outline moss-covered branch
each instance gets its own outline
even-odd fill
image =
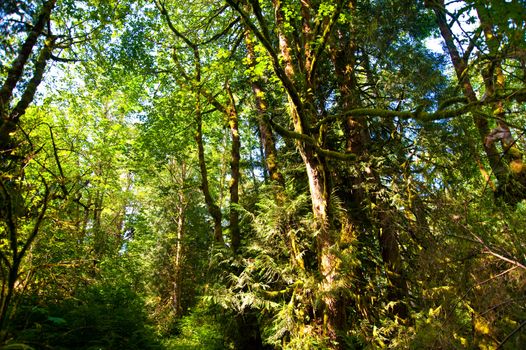
[[[267,117],[265,119],[272,127],[277,133],[284,137],[292,139],[308,144],[314,148],[316,152],[328,158],[336,159],[346,161],[356,160],[356,154],[337,152],[339,151],[328,150],[323,148],[319,146],[316,140],[312,137],[308,135],[292,131],[274,122]]]
[[[259,30],[257,26],[251,21],[250,16],[247,12],[243,10],[237,2],[233,0],[227,0],[226,2],[236,11],[239,13],[248,29],[254,34],[265,48],[271,60],[274,72],[279,79],[300,115],[305,115],[304,111],[305,108],[300,95],[293,81],[287,75],[284,68],[281,63],[278,55],[269,38],[269,31],[263,17],[260,13],[257,1],[251,1],[255,14],[259,24],[263,29]]]
[[[312,62],[308,75],[310,78],[315,71],[318,65],[318,56],[319,58],[324,50],[325,50],[327,42],[337,20],[342,11],[343,7],[344,1],[338,1],[336,8],[329,21],[323,30],[321,35],[320,42],[316,47],[314,52],[311,56],[312,58]]]
[[[36,43],[50,17],[52,10],[55,5],[56,0],[52,0],[44,3],[37,20],[28,35],[17,56],[8,72],[7,77],[0,90],[0,108],[6,109],[17,83],[21,80],[25,65],[31,54],[34,46]]]
[[[17,123],[20,117],[24,114],[27,109],[29,105],[33,100],[38,87],[42,81],[45,70],[47,63],[51,57],[52,52],[54,44],[54,39],[52,38],[46,40],[44,46],[41,50],[36,63],[35,64],[33,76],[26,87],[19,102],[15,106],[10,114],[10,121]]]
[[[444,109],[449,106],[458,103],[466,102],[466,97],[454,97],[443,102],[435,112],[422,112],[423,106],[417,108],[413,111],[400,111],[377,108],[360,108],[349,110],[343,113],[326,117],[313,126],[314,131],[319,129],[322,125],[351,116],[356,118],[359,117],[373,117],[388,118],[411,119],[423,122],[429,122],[433,121],[451,119],[472,111],[481,114],[475,109],[483,106],[488,105],[497,101],[514,101],[521,102],[526,100],[526,89],[519,89],[511,91],[498,91],[493,95],[481,100],[475,102],[467,103],[459,107],[450,109]]]

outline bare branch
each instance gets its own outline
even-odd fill
[[[31,234],[23,245],[21,250],[17,257],[21,261],[25,254],[32,244],[36,237],[40,229],[40,227],[43,221],[48,207],[48,203],[50,199],[51,191],[47,183],[43,177],[41,177],[43,184],[44,182],[45,190],[44,197],[42,200],[42,204],[40,212],[34,225]]]
[[[526,324],[526,319],[509,334],[505,337],[503,341],[502,341],[498,344],[497,349],[502,349],[505,343],[514,335],[523,328]]]
[[[65,184],[65,180],[66,178],[64,174],[58,154],[55,140],[52,128],[49,124],[48,127],[49,127],[51,142],[52,140],[53,153],[59,172],[60,176],[59,180],[59,184],[62,190],[64,197],[65,197],[69,194]]]

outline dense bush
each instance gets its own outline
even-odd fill
[[[12,343],[22,343],[37,349],[156,349],[160,348],[151,327],[147,324],[147,320],[142,299],[128,287],[124,285],[96,284],[78,292],[74,296],[63,300],[41,300],[35,295],[27,297],[22,301],[15,314],[11,325]]]

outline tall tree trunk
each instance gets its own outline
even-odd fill
[[[461,56],[455,44],[452,30],[447,22],[445,5],[444,0],[431,0],[426,3],[432,8],[435,14],[437,22],[439,28],[455,70],[457,78],[462,89],[464,95],[469,103],[476,103],[478,100],[469,76],[467,57]],[[488,122],[484,114],[475,109],[472,113],[475,125],[477,129],[492,171],[500,185],[508,183],[508,170],[505,163],[503,162],[497,149],[494,143],[486,142],[487,138],[490,133]]]
[[[313,45],[313,41],[316,34],[311,28],[314,23],[310,16],[315,7],[308,0],[301,3],[302,18],[301,28],[286,29],[288,24],[294,26],[296,22],[286,23],[283,2],[279,0],[272,0],[276,26],[275,30],[280,54],[274,49],[270,32],[258,1],[250,1],[251,8],[260,26],[260,29],[251,22],[250,16],[240,6],[239,2],[227,0],[227,3],[241,15],[247,26],[260,41],[269,54],[276,75],[281,82],[287,94],[290,114],[294,132],[273,124],[280,132],[295,139],[296,146],[304,162],[308,179],[314,220],[313,226],[317,233],[316,238],[319,279],[319,291],[323,301],[323,319],[319,320],[323,326],[323,331],[328,337],[331,346],[337,346],[339,333],[343,331],[341,310],[338,306],[338,297],[335,291],[339,262],[334,245],[336,241],[333,235],[330,207],[331,179],[325,156],[337,153],[324,150],[326,127],[312,128],[313,124],[319,120],[324,108],[320,87],[316,85],[316,62],[325,47],[327,38],[343,7],[343,2],[339,1],[335,10],[329,18],[324,16],[321,33],[321,41]],[[293,37],[294,45],[290,43]]]
[[[333,344],[338,344],[339,333],[343,331],[344,319],[338,298],[333,289],[337,278],[339,259],[334,251],[335,240],[331,231],[330,203],[331,185],[330,177],[325,157],[317,152],[314,146],[297,140],[296,144],[305,165],[308,179],[315,225],[318,263],[319,272],[321,276],[320,291],[323,296],[323,319],[324,331]],[[278,29],[279,48],[284,62],[284,74],[288,80],[281,78],[285,86],[297,80],[296,72],[291,55],[291,47],[288,39],[284,31],[284,17],[282,3],[277,0],[273,0],[275,11],[275,18]],[[312,104],[308,107],[303,104],[299,98],[292,93],[292,87],[287,89],[288,94],[290,113],[295,131],[299,134],[309,133],[309,126],[312,121],[317,119],[315,115],[311,115],[314,111]],[[303,31],[305,36],[305,53],[310,52],[306,36],[310,36],[310,29],[304,20]],[[311,57],[306,53],[303,71],[311,73]],[[317,140],[323,140],[323,130],[320,134],[308,135]],[[308,86],[314,83],[308,73],[306,78]],[[305,97],[308,101],[312,96],[313,92],[311,88]],[[302,11],[309,11],[302,6]],[[333,345],[338,347],[342,345]]]
[[[222,217],[221,210],[218,205],[214,201],[209,189],[208,174],[205,157],[203,141],[202,122],[202,118],[200,106],[200,95],[196,93],[196,131],[195,138],[198,150],[198,157],[201,180],[201,189],[203,193],[206,205],[209,213],[212,218],[214,229],[214,240],[222,245],[224,242],[222,228]]]
[[[343,326],[345,322],[344,312],[339,299],[334,290],[338,273],[339,259],[334,251],[335,240],[332,233],[331,221],[329,205],[330,201],[331,188],[325,159],[306,147],[299,150],[306,166],[313,211],[316,227],[317,234],[316,238],[319,269],[322,278],[320,286],[324,304],[323,319],[327,335],[332,341],[339,341],[339,332],[343,331]],[[338,347],[343,346],[340,343]]]
[[[251,86],[254,96],[256,104],[257,118],[260,134],[260,140],[264,150],[266,167],[271,180],[280,187],[284,189],[285,185],[283,176],[280,171],[277,160],[277,153],[274,138],[271,127],[267,122],[265,117],[268,112],[268,104],[265,98],[265,93],[263,89],[263,83],[259,77],[253,76],[251,79]],[[245,40],[247,51],[248,64],[252,69],[256,64],[256,57],[254,49],[254,45],[248,30],[245,32]]]
[[[388,296],[391,301],[397,302],[397,306],[394,310],[395,315],[405,318],[408,310],[402,300],[407,294],[407,284],[401,273],[401,261],[395,228],[392,217],[393,213],[387,205],[383,204],[379,198],[369,198],[373,202],[378,202],[378,208],[373,216],[379,227],[379,233],[378,237],[383,259],[390,285]],[[356,75],[357,63],[357,52],[358,48],[355,37],[356,35],[353,26],[348,30],[341,28],[336,31],[337,37],[331,55],[338,83],[342,109],[345,111],[363,107]],[[349,183],[353,185],[341,186],[351,193],[343,193],[350,207],[357,210],[349,210],[349,222],[351,229],[370,222],[371,217],[366,219],[362,204],[367,195],[363,188],[371,185],[377,186],[381,183],[374,169],[370,169],[369,173],[357,171],[360,175],[341,174],[340,184]],[[371,142],[366,122],[349,116],[345,120],[343,125],[346,137],[346,152],[356,154],[358,159],[365,159],[367,146]],[[356,10],[356,1],[354,0],[349,3],[351,14]]]
[[[177,232],[174,258],[174,269],[173,286],[172,303],[176,318],[177,317],[182,315],[182,305],[181,301],[182,297],[182,271],[183,249],[183,241],[185,233],[185,216],[187,201],[183,188],[186,177],[186,164],[181,164],[181,187],[178,192],[178,199],[176,217],[174,218]]]
[[[266,168],[270,176],[271,181],[275,184],[275,195],[276,201],[281,205],[285,199],[285,181],[278,164],[277,159],[277,151],[275,145],[274,136],[271,127],[267,121],[268,104],[265,98],[265,92],[263,89],[263,83],[259,77],[253,76],[251,79],[251,85],[255,100],[260,134],[260,141],[263,146],[264,150]],[[291,253],[291,263],[296,266],[301,270],[305,269],[303,257],[298,248],[295,235],[291,234],[284,236],[284,240]],[[252,68],[256,66],[256,57],[253,42],[247,27],[245,34],[245,41],[247,48],[248,65]]]
[[[239,203],[240,162],[240,142],[239,127],[238,114],[235,106],[235,102],[230,87],[227,82],[226,87],[230,103],[227,109],[228,121],[231,137],[231,178],[229,186],[230,196],[230,230],[232,249],[235,255],[238,252],[241,241],[241,234],[239,224],[239,213],[236,207]]]
[[[195,76],[193,77],[188,76],[183,68],[179,66],[179,72],[186,82],[196,89],[195,98],[195,113],[196,129],[195,138],[198,150],[198,159],[201,178],[201,189],[203,193],[208,212],[212,218],[214,229],[214,240],[222,246],[224,245],[223,231],[222,226],[222,215],[221,210],[212,197],[209,187],[208,174],[206,163],[203,141],[202,120],[201,97],[203,95],[208,98],[202,87],[201,74],[201,63],[198,45],[192,42],[185,36],[176,29],[172,22],[169,14],[163,2],[155,1],[155,5],[164,17],[168,26],[174,35],[183,41],[192,51],[194,60]],[[173,54],[174,63],[179,64],[176,54]]]
[[[237,253],[241,240],[241,234],[239,226],[239,213],[235,207],[239,204],[240,161],[240,146],[239,123],[238,116],[233,95],[227,82],[226,86],[229,102],[226,106],[220,102],[211,94],[203,89],[200,90],[201,95],[205,97],[208,101],[212,105],[226,116],[229,127],[231,139],[231,156],[230,165],[231,177],[229,185],[230,199],[229,226],[233,253]]]
[[[203,142],[202,121],[201,98],[201,70],[200,57],[198,49],[195,45],[193,49],[195,64],[195,83],[197,90],[195,97],[196,100],[195,107],[196,131],[195,138],[198,150],[198,159],[201,178],[201,189],[203,193],[208,211],[213,220],[214,230],[214,240],[222,246],[224,243],[222,227],[222,215],[221,210],[214,200],[209,190],[208,173],[206,164],[204,147]]]
[[[182,277],[181,273],[182,255],[183,247],[184,225],[184,209],[182,201],[180,204],[177,220],[177,230],[176,245],[174,261],[174,265],[173,300],[173,306],[176,317],[181,315],[182,313],[181,294],[182,296]],[[179,196],[180,200],[182,200],[182,195]]]
[[[34,69],[33,76],[23,93],[21,99],[15,108],[11,112],[9,107],[15,87],[22,78],[25,66],[33,50],[33,48],[43,31],[45,25],[49,20],[52,11],[55,5],[56,0],[51,0],[44,3],[38,16],[36,21],[20,49],[16,58],[8,71],[6,79],[0,89],[0,155],[3,159],[4,154],[11,146],[11,133],[16,130],[16,125],[28,106],[33,100],[36,89],[41,82],[47,61],[50,59],[53,45],[53,39],[47,39],[44,46],[41,50]]]
[[[504,101],[498,100],[491,105],[493,113],[497,122],[497,127],[490,132],[485,139],[485,144],[491,143],[497,141],[497,135],[501,143],[504,155],[501,158],[501,162],[507,163],[509,171],[505,183],[499,186],[499,194],[503,195],[508,201],[517,202],[526,197],[524,190],[526,187],[526,168],[523,164],[523,154],[519,149],[516,142],[512,136],[510,129],[506,121],[506,114],[504,106]],[[486,96],[493,96],[499,91],[504,91],[506,83],[506,79],[502,65],[502,61],[505,57],[500,57],[499,48],[501,44],[497,34],[493,30],[493,26],[490,13],[491,9],[480,3],[476,3],[475,7],[484,34],[491,59],[486,68],[482,73],[486,90],[485,92]]]
[[[13,134],[16,130],[19,121],[34,98],[38,86],[42,80],[46,65],[51,56],[54,43],[52,38],[47,39],[40,51],[33,69],[32,77],[22,92],[20,100],[12,109],[10,108],[15,88],[22,78],[26,64],[30,57],[37,42],[49,20],[56,1],[50,0],[43,3],[36,20],[19,50],[16,58],[7,71],[7,76],[0,89],[0,222],[4,229],[8,243],[5,250],[0,251],[0,268],[2,272],[2,288],[0,296],[0,340],[4,340],[6,335],[5,331],[10,315],[12,301],[15,293],[15,288],[19,275],[20,266],[27,252],[31,247],[38,233],[46,211],[49,199],[49,187],[44,183],[46,190],[39,213],[35,216],[34,225],[24,242],[19,235],[18,219],[21,215],[19,208],[22,200],[19,186],[16,180],[23,176],[23,166],[27,160],[27,154],[11,157],[14,149]]]

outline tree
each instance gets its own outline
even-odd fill
[[[509,27],[517,24],[518,17],[509,18],[507,14],[517,10],[519,14],[525,10],[518,4],[512,4],[500,3],[493,6],[479,3],[467,3],[457,11],[458,15],[449,14],[444,2],[430,1],[426,4],[433,9],[437,19],[437,23],[454,67],[459,84],[462,88],[464,98],[470,103],[476,105],[482,100],[489,100],[488,106],[493,109],[493,117],[482,108],[475,109],[472,113],[491,171],[498,181],[497,196],[503,197],[506,202],[515,203],[523,199],[524,178],[522,163],[522,152],[511,134],[510,128],[506,120],[505,101],[510,99],[507,94],[516,95],[521,100],[521,85],[511,81],[509,90],[505,87],[506,81],[503,64],[510,64],[514,61],[521,61],[520,54],[524,49],[521,41],[516,39],[521,36],[520,30],[509,32]],[[479,25],[472,32],[464,32],[465,37],[461,39],[454,34],[451,27],[456,21],[462,26],[462,12],[467,12],[470,17],[468,21],[478,20]],[[470,68],[475,65],[482,67],[482,76],[484,96],[479,98],[475,89],[476,78]],[[500,12],[505,15],[509,22],[493,22]],[[495,119],[498,123],[494,129],[490,131],[490,119]],[[497,140],[502,143],[502,155],[497,149],[496,144]],[[472,60],[475,49],[480,50],[479,57]],[[454,21],[448,22],[448,16],[452,16]],[[467,46],[461,46],[467,41]],[[511,63],[504,63],[507,59]]]
[[[65,68],[54,85],[28,107],[7,143],[15,148],[4,157],[1,192],[8,203],[3,212],[3,281],[20,303],[9,302],[13,321],[6,333],[27,343],[41,336],[40,345],[55,346],[60,334],[77,347],[88,346],[71,334],[109,334],[101,344],[130,344],[120,330],[124,326],[137,330],[139,344],[149,337],[149,322],[167,348],[190,346],[206,348],[426,348],[517,347],[524,339],[524,180],[522,128],[524,121],[524,4],[520,1],[479,2],[411,1],[229,0],[179,3],[165,1],[102,3],[57,1],[30,54],[10,98],[8,120],[32,79],[48,37],[55,40],[47,60]],[[13,60],[35,26],[18,24],[29,14],[36,19],[43,6],[10,2],[2,7],[13,27],[0,22],[0,30],[15,34],[0,40],[0,58]],[[93,300],[117,305],[121,299],[133,300],[134,308],[117,308],[115,319],[98,314],[106,309],[92,305]],[[150,318],[127,324],[126,314],[144,309]],[[70,328],[87,321],[82,313],[101,325],[82,332]],[[10,263],[25,250],[15,277],[9,285]],[[443,52],[429,47],[430,37],[444,41]],[[7,82],[12,68],[3,70]],[[38,331],[43,323],[47,336]]]
[[[37,89],[42,82],[46,68],[51,60],[68,62],[70,60],[53,53],[59,50],[68,51],[73,50],[90,35],[82,29],[97,31],[97,25],[103,25],[96,18],[105,11],[98,12],[99,8],[87,7],[93,17],[79,28],[71,27],[57,19],[54,9],[58,8],[58,15],[72,11],[71,4],[52,1],[43,1],[42,3],[32,4],[23,2],[2,4],[3,21],[1,28],[13,37],[3,42],[4,47],[10,47],[1,57],[8,59],[13,55],[8,51],[17,52],[11,64],[4,72],[5,77],[0,90],[0,182],[1,186],[0,231],[5,244],[1,251],[2,289],[0,305],[0,328],[3,332],[2,337],[6,336],[5,330],[12,307],[12,301],[17,284],[22,276],[20,271],[23,261],[34,243],[47,216],[47,211],[53,200],[64,200],[69,195],[55,142],[53,129],[50,125],[48,129],[56,172],[49,171],[50,164],[36,164],[42,168],[35,173],[31,173],[35,159],[44,146],[37,143],[21,125],[30,105],[36,98]],[[10,28],[9,22],[17,23]],[[27,33],[23,33],[22,28],[27,28]],[[25,35],[25,39],[18,40]]]

